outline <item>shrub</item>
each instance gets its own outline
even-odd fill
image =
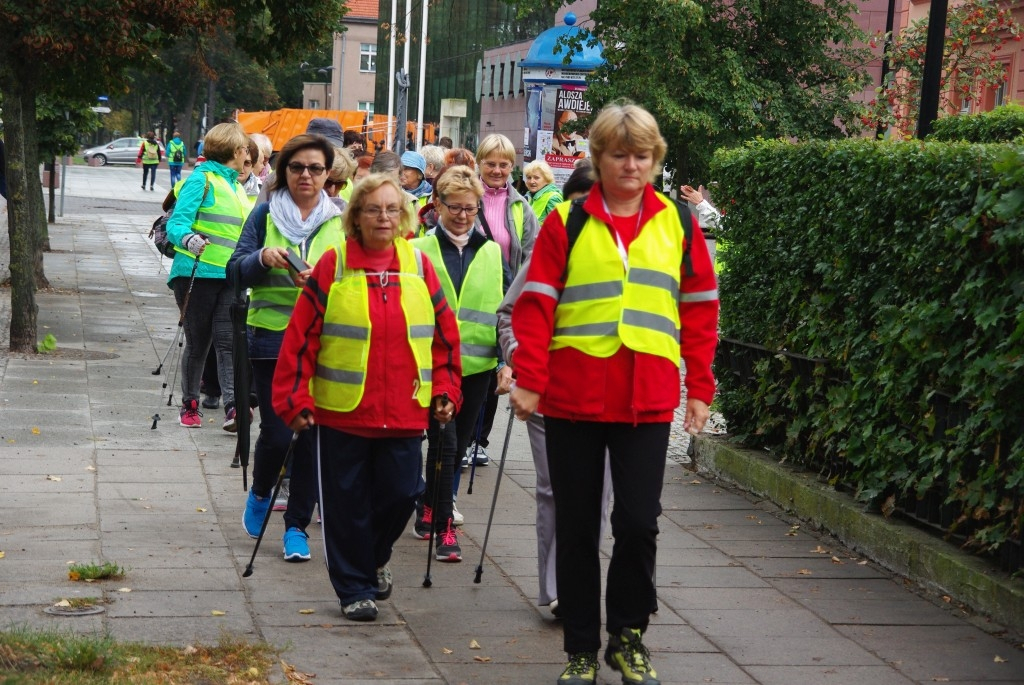
[[[947,117],[936,120],[933,125],[933,133],[927,138],[931,141],[943,141],[952,142],[959,141],[979,143],[1011,142],[1024,136],[1024,106],[1013,104],[1006,104],[987,112],[977,114]]]

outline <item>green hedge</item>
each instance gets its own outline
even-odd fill
[[[1019,141],[1024,134],[1024,105],[1008,104],[996,108],[988,112],[970,115],[949,116],[936,120],[933,124],[933,130],[929,137],[929,141],[946,142],[954,142],[958,141],[978,143],[990,143]]]
[[[943,492],[942,525],[981,549],[994,550],[1008,540],[1019,548],[1024,511],[1024,439],[1021,428],[1024,391],[1024,148],[1019,146],[849,140],[800,143],[761,141],[717,154],[712,167],[729,244],[720,281],[723,340],[716,369],[721,385],[720,403],[733,431],[749,444],[774,448],[785,458],[820,470],[831,479],[852,486],[861,499],[883,505]]]

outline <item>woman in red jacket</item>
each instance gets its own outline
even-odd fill
[[[314,428],[325,552],[330,578],[347,619],[365,621],[377,618],[376,600],[389,597],[393,582],[388,564],[393,546],[410,519],[416,498],[421,494],[421,437],[431,415],[442,424],[451,420],[461,403],[459,335],[457,323],[430,261],[399,236],[415,223],[413,211],[396,179],[383,175],[370,175],[355,188],[342,222],[347,242],[324,253],[315,266],[297,302],[285,332],[273,380],[273,408],[294,432]]]
[[[614,543],[606,587],[608,645],[604,661],[623,674],[623,683],[659,684],[642,639],[656,598],[654,584],[657,525],[670,425],[679,400],[680,355],[686,361],[686,430],[699,433],[707,419],[715,388],[711,367],[717,340],[718,297],[713,269],[699,226],[685,227],[675,204],[656,191],[651,183],[667,149],[653,116],[634,104],[613,104],[600,111],[590,130],[590,146],[597,182],[580,208],[565,202],[549,214],[535,244],[523,293],[513,309],[512,328],[519,345],[512,357],[517,386],[510,397],[518,418],[525,419],[538,410],[545,416],[546,443],[556,522],[556,575],[568,663],[558,683],[583,685],[595,682],[601,623],[601,572],[598,552],[605,450],[609,455],[615,497],[611,520]]]

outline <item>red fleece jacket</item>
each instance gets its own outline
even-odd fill
[[[407,341],[407,326],[400,300],[401,276],[392,275],[383,288],[378,277],[368,276],[369,311],[372,327],[364,395],[358,407],[350,412],[337,412],[316,408],[310,390],[310,381],[315,372],[326,305],[336,269],[337,252],[331,249],[318,261],[297,302],[285,333],[273,380],[273,407],[287,425],[303,410],[311,410],[318,424],[368,437],[409,436],[427,429],[429,409],[421,407],[413,397],[413,382],[418,376],[416,363]],[[435,304],[435,329],[432,347],[432,396],[446,394],[458,409],[461,405],[461,368],[460,345],[457,321],[442,294],[441,285],[429,260],[423,258],[423,278]],[[349,268],[373,270],[370,258],[356,240],[348,240]],[[399,272],[397,253],[391,261],[390,271]]]
[[[678,370],[673,362],[660,356],[634,352],[624,345],[610,358],[598,358],[569,347],[550,351],[557,302],[552,296],[529,290],[531,281],[563,291],[569,240],[559,212],[550,212],[536,241],[527,276],[527,287],[513,308],[512,327],[518,346],[513,357],[517,386],[541,394],[539,410],[543,415],[575,420],[638,423],[671,421],[680,399]],[[689,250],[693,275],[688,275],[680,264],[680,287],[681,355],[686,365],[685,383],[689,397],[711,403],[716,389],[711,367],[717,343],[718,299],[713,266],[702,233],[694,220],[692,240]],[[594,186],[583,206],[587,213],[618,234],[626,248],[657,213],[677,210],[648,184],[643,199],[640,217],[612,217],[606,208],[599,183]]]

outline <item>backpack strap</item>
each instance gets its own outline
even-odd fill
[[[683,264],[685,276],[694,276],[691,254],[691,247],[693,236],[693,227],[697,220],[692,211],[687,204],[674,199],[668,198],[674,203],[678,212],[680,221],[684,234],[684,243]]]

